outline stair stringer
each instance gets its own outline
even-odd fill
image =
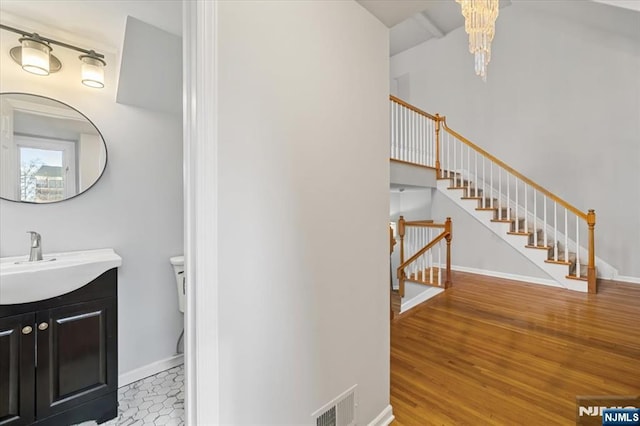
[[[511,223],[497,222],[492,222],[494,211],[476,210],[479,202],[475,199],[460,199],[464,194],[464,189],[449,189],[451,183],[449,179],[437,181],[437,189],[456,204],[519,252],[547,275],[561,287],[580,292],[588,292],[588,285],[586,281],[566,278],[568,271],[567,265],[544,262],[549,254],[546,250],[529,248],[525,247],[527,241],[524,236],[506,234],[511,228]]]

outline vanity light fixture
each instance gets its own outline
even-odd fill
[[[12,27],[0,24],[0,28],[9,31],[19,34],[22,36],[19,40],[22,45],[10,48],[10,55],[14,61],[20,65],[26,71],[35,74],[45,76],[57,72],[62,68],[62,64],[60,60],[51,54],[52,49],[51,44],[56,45],[83,53],[78,57],[82,63],[81,72],[81,80],[84,85],[94,88],[104,88],[104,68],[107,64],[104,60],[104,55],[97,53],[93,50],[89,50],[41,36],[36,33],[31,33]]]

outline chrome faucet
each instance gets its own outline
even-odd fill
[[[34,231],[27,231],[27,233],[31,234],[31,239],[29,259],[30,262],[36,261],[40,261],[43,259],[42,254],[41,239],[41,235]]]

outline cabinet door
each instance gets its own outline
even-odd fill
[[[48,417],[117,390],[117,314],[115,297],[38,312],[36,318],[38,324],[37,345],[37,374],[36,381],[37,395],[36,414],[38,418]]]
[[[0,426],[14,426],[31,424],[34,420],[35,394],[34,384],[35,360],[35,313],[0,318]]]

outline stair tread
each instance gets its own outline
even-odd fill
[[[569,266],[573,263],[567,261],[550,259],[546,259],[545,262],[547,263],[563,265]]]
[[[549,250],[553,248],[552,246],[543,246],[529,245],[529,244],[524,247],[528,248],[539,249]]]
[[[587,277],[581,276],[579,276],[567,275],[566,278],[569,279],[584,281],[588,281]]]
[[[506,233],[509,235],[516,235],[525,236],[529,236],[533,234],[532,232],[524,232],[510,231]]]

